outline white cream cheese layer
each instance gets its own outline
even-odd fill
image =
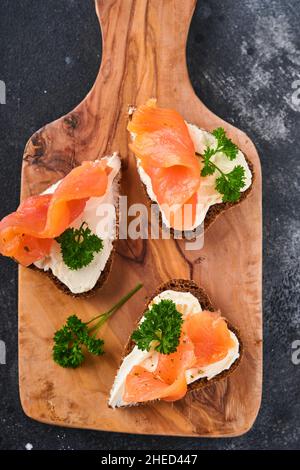
[[[141,365],[151,372],[154,372],[157,366],[159,354],[153,350],[148,352],[139,350],[136,345],[131,352],[124,358],[116,377],[111,392],[109,400],[109,404],[112,408],[131,405],[123,400],[124,389],[126,377],[134,366]],[[214,363],[202,368],[193,368],[186,371],[186,379],[188,384],[203,378],[211,379],[225,370],[229,369],[239,356],[239,343],[235,334],[231,330],[230,334],[235,344],[228,352],[227,356],[222,360]],[[198,314],[202,311],[201,306],[197,298],[189,292],[180,292],[171,290],[167,290],[156,296],[149,305],[150,308],[153,303],[158,304],[161,300],[166,299],[172,300],[176,305],[178,311],[183,314],[183,318],[189,315]],[[143,321],[144,317],[142,317],[141,322]]]
[[[215,204],[222,202],[222,195],[215,189],[216,179],[220,176],[218,170],[214,174],[201,178],[201,185],[197,193],[198,201],[195,221],[192,227],[188,227],[188,230],[192,230],[199,226],[203,222],[210,207]],[[242,191],[246,191],[250,187],[252,180],[252,175],[244,155],[239,149],[236,159],[230,161],[221,151],[211,157],[211,161],[215,163],[224,173],[229,173],[237,165],[241,165],[245,170],[245,185]],[[216,148],[217,144],[217,140],[211,133],[201,129],[191,123],[186,123],[197,153],[203,154],[205,150],[208,146]],[[139,159],[137,157],[137,166],[140,177],[146,188],[149,197],[152,201],[157,202],[157,198],[153,190],[151,179],[141,166]],[[170,228],[168,220],[162,208],[160,208],[163,222],[166,227]],[[201,162],[201,158],[199,156],[199,166]],[[132,134],[132,139],[134,139],[134,134]]]
[[[88,200],[84,210],[78,218],[72,223],[71,227],[79,228],[82,222],[86,222],[93,233],[103,240],[103,249],[95,255],[93,260],[89,265],[78,270],[70,270],[63,261],[60,249],[60,245],[54,241],[49,255],[43,259],[34,263],[38,268],[46,271],[51,270],[53,274],[75,294],[86,292],[92,289],[95,285],[105,267],[111,253],[116,235],[116,212],[115,208],[118,202],[118,183],[114,180],[121,168],[121,163],[118,156],[115,152],[112,156],[106,157],[107,163],[112,169],[108,178],[108,184],[106,193],[100,197],[93,197]],[[59,181],[46,190],[45,193],[51,194],[60,183]]]

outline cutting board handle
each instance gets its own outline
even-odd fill
[[[95,0],[97,14],[100,22],[103,44],[102,62],[98,80],[102,86],[106,80],[115,80],[116,84],[120,82],[120,73],[123,77],[122,84],[124,89],[125,80],[126,95],[130,94],[131,87],[134,101],[138,101],[137,86],[143,89],[141,95],[145,95],[145,87],[147,87],[147,93],[151,93],[159,98],[157,91],[171,93],[176,91],[178,86],[182,87],[186,84],[190,86],[186,63],[186,44],[189,27],[193,12],[196,4],[196,0]],[[127,83],[126,78],[136,76],[136,83]],[[167,84],[168,90],[158,87],[158,82]]]

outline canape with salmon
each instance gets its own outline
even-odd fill
[[[130,107],[128,129],[131,141],[130,147],[136,157],[138,173],[146,191],[149,202],[158,204],[163,226],[174,231],[189,231],[197,229],[203,222],[205,229],[225,210],[241,202],[249,193],[252,187],[253,169],[251,164],[246,157],[228,137],[223,128],[218,128],[210,132],[199,128],[195,125],[187,122],[176,110],[161,108],[157,106],[155,99],[150,99],[143,105],[136,108]]]
[[[87,295],[103,285],[108,275],[112,262],[115,242],[118,229],[118,205],[121,164],[119,157],[116,153],[110,156],[93,161],[86,161],[74,169],[61,180],[48,188],[44,193],[29,197],[22,202],[16,211],[3,218],[0,223],[0,253],[13,259],[24,266],[37,269],[51,277],[59,287],[69,294],[74,295]]]
[[[231,374],[238,366],[242,357],[243,347],[239,333],[223,316],[220,311],[216,311],[206,293],[191,280],[176,279],[164,284],[155,292],[140,319],[136,329],[132,335],[125,349],[125,353],[120,367],[117,373],[109,398],[109,406],[113,408],[144,404],[155,400],[174,401],[181,399],[190,391],[202,388]]]

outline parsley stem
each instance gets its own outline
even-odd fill
[[[228,179],[226,173],[223,172],[215,163],[210,160],[212,159],[209,159],[210,166],[211,164],[216,170],[220,172],[220,174],[226,178],[227,179]],[[195,152],[196,155],[202,158],[203,162],[205,162],[204,156],[197,152]],[[216,153],[222,150],[222,147],[221,147],[217,149],[216,148]]]
[[[139,283],[138,285],[122,298],[110,309],[106,312],[98,315],[87,322],[85,324],[87,325],[96,320],[99,319],[99,320],[95,325],[90,328],[89,327],[89,332],[96,331],[105,323],[107,319],[111,316],[129,300],[135,293],[143,287],[143,284]]]

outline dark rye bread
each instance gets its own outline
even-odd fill
[[[182,292],[189,292],[197,298],[201,306],[202,310],[214,311],[216,310],[206,292],[193,281],[184,279],[173,279],[159,286],[147,301],[144,311],[136,323],[136,327],[147,309],[149,304],[157,295],[166,290],[172,290]],[[235,334],[239,342],[239,357],[232,365],[229,369],[224,371],[210,380],[202,378],[188,385],[188,393],[194,391],[199,390],[207,386],[226,378],[233,373],[240,363],[242,358],[244,349],[243,346],[239,331],[227,321],[228,328]],[[125,357],[131,352],[135,345],[135,343],[130,338],[125,348],[123,357],[120,366],[121,366],[124,357]],[[136,405],[148,404],[146,403],[137,403]]]
[[[39,272],[47,276],[56,286],[59,289],[69,296],[75,297],[88,298],[93,296],[97,293],[95,292],[102,287],[106,281],[112,269],[113,263],[119,232],[119,199],[117,196],[115,205],[116,211],[116,237],[112,243],[113,247],[104,269],[101,273],[94,287],[90,290],[86,292],[79,293],[75,293],[71,292],[67,286],[63,283],[53,274],[51,270],[45,271],[39,268],[32,264],[29,268]],[[120,192],[120,188],[122,173],[122,167],[118,174],[115,178],[113,182],[114,190],[118,195]]]

